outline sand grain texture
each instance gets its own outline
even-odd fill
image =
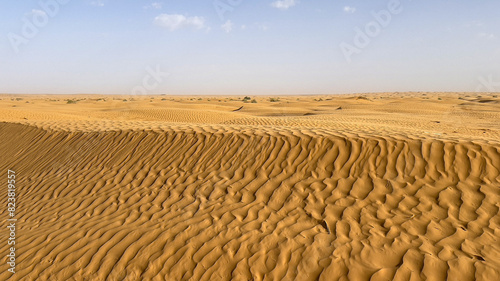
[[[281,97],[277,103],[258,96],[256,104],[244,103],[235,97],[132,97],[103,97],[81,96],[76,104],[67,104],[63,97],[51,96],[24,97],[20,100],[4,95],[0,101],[0,171],[14,169],[18,175],[17,273],[11,277],[4,262],[0,266],[0,280],[491,280],[500,280],[500,152],[499,135],[500,99],[494,94],[385,94],[309,97]],[[0,234],[0,252],[7,253],[7,232],[4,227]],[[1,217],[6,218],[6,208],[1,208]]]

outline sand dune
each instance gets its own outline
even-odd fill
[[[63,97],[46,96],[22,97],[2,96],[0,103],[1,170],[14,169],[18,175],[17,271],[13,276],[4,261],[0,266],[0,280],[500,280],[500,99],[495,94],[413,94],[409,93],[310,97],[281,97],[277,103],[257,96],[257,103],[243,103],[235,97],[192,98],[188,97],[114,97],[81,96],[76,104],[68,104]],[[5,226],[1,233],[0,252],[8,253]],[[1,208],[2,219],[7,217],[6,208]]]

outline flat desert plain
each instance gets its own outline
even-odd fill
[[[52,95],[0,95],[1,215],[3,225],[0,232],[0,280],[378,280],[500,280],[500,93],[378,93],[320,96],[235,97]],[[8,237],[7,179],[8,169],[16,173],[15,274],[10,273]]]

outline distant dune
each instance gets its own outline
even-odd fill
[[[0,95],[0,166],[6,187],[8,168],[16,172],[17,185],[16,274],[10,274],[5,257],[0,266],[0,280],[413,280],[500,280],[500,95],[467,93],[381,93],[352,95],[252,97],[243,101],[243,97],[103,96],[28,96]],[[0,234],[0,250],[6,257],[10,247],[7,243],[8,230],[4,225]],[[4,194],[0,210],[3,221],[7,219],[7,198]]]

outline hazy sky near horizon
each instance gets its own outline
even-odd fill
[[[304,94],[331,94],[361,92],[399,91],[500,91],[500,1],[496,0],[433,0],[357,0],[153,0],[66,0],[14,1],[1,0],[0,8],[0,93],[50,93],[63,94],[86,93],[113,94],[239,94],[243,95]]]

